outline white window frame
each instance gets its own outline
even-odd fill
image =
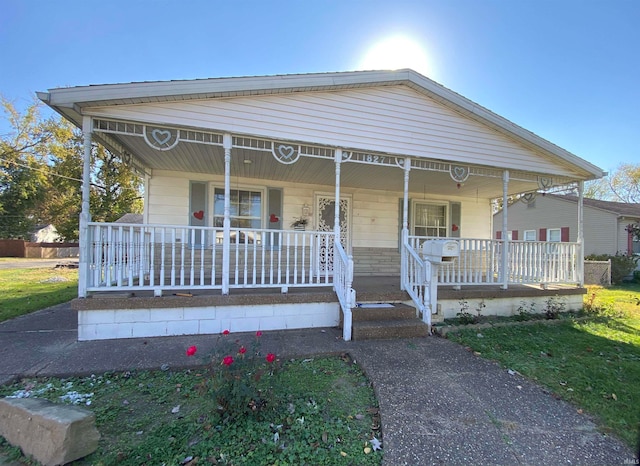
[[[267,197],[267,188],[263,186],[237,185],[230,188],[231,192],[235,191],[260,192],[260,212],[259,225],[256,229],[265,229],[267,205],[266,207]],[[210,183],[211,221],[211,225],[215,225],[216,211],[216,205],[215,200],[216,190],[224,190],[224,186],[217,183]],[[262,243],[262,238],[255,239],[260,246]],[[231,245],[236,247],[238,244],[232,240]],[[219,237],[216,242],[222,242]],[[244,217],[236,216],[238,218],[242,218]],[[253,217],[245,217],[249,219]],[[233,226],[230,228],[238,228]],[[242,245],[242,240],[239,244]]]
[[[524,230],[523,235],[523,240],[526,241],[530,241],[535,242],[537,239],[537,231],[535,230]],[[533,238],[531,238],[529,237],[531,233],[533,234]]]
[[[562,233],[560,228],[548,228],[547,231],[547,242],[561,242],[562,240]],[[552,233],[556,233],[556,231],[558,236],[557,240],[555,240],[551,239],[551,237]]]
[[[426,228],[435,228],[439,230],[444,229],[444,236],[437,235],[437,237],[448,237],[449,233],[450,213],[450,206],[448,202],[437,201],[421,200],[412,200],[411,210],[412,208],[411,217],[411,234],[417,236],[422,236],[416,234],[416,211],[418,206],[425,205],[429,205],[433,206],[444,207],[445,213],[444,225],[429,226],[419,225],[419,227]]]

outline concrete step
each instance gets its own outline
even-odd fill
[[[366,302],[360,306],[352,309],[353,322],[360,321],[379,321],[405,319],[411,319],[416,317],[416,310],[414,307],[401,303],[396,303],[388,304],[394,307],[368,307]],[[376,306],[376,304],[371,305]]]
[[[412,319],[404,319],[377,321],[365,321],[353,322],[352,331],[352,338],[357,341],[361,340],[382,339],[400,339],[407,338],[424,337],[429,335],[429,327],[423,322],[415,317]]]

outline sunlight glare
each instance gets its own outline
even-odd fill
[[[419,43],[405,36],[392,36],[379,41],[370,48],[360,63],[358,68],[362,70],[394,70],[406,68],[412,69],[426,76],[434,74],[425,50]]]

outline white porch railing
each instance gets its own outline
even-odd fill
[[[222,289],[224,273],[222,269],[223,228],[107,223],[90,222],[88,235],[90,244],[88,258],[87,291],[152,290],[158,295],[162,290],[183,289]],[[280,288],[284,291],[290,287],[333,286],[333,250],[334,236],[332,232],[314,232],[231,228],[229,288]]]
[[[506,284],[570,284],[575,285],[580,283],[578,263],[579,259],[579,243],[553,242],[509,241],[506,279]],[[460,242],[460,256],[453,261],[442,263],[438,269],[438,283],[456,286],[471,285],[496,285],[505,283],[502,267],[502,257],[505,242],[501,240],[460,238],[445,238]],[[409,236],[409,245],[419,253],[423,242],[442,238]]]
[[[343,314],[343,339],[350,342],[352,331],[352,308],[356,306],[356,301],[355,292],[352,287],[353,281],[353,260],[352,256],[348,255],[339,241],[334,243],[335,250],[333,274],[334,284],[334,289],[337,295]]]
[[[415,248],[411,246],[409,242],[403,242],[402,253],[403,257],[401,278],[402,282],[402,287],[411,297],[416,307],[418,313],[422,314],[423,321],[430,327],[431,323],[430,294],[430,285],[428,279],[427,273],[430,273],[430,269],[425,263]]]

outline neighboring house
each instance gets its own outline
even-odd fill
[[[578,196],[572,195],[540,194],[534,197],[529,196],[509,206],[507,215],[509,240],[560,242],[575,242],[578,238]],[[640,254],[640,244],[629,231],[629,225],[640,225],[640,204],[613,202],[584,198],[583,203],[584,255],[601,254]],[[494,238],[501,239],[502,233],[503,211],[494,214]]]
[[[51,224],[47,225],[39,225],[34,228],[30,233],[30,241],[40,243],[51,243],[55,242],[60,241],[60,236],[58,233],[56,228]]]
[[[115,223],[141,224],[143,223],[143,216],[142,214],[132,213],[127,213],[115,221]]]
[[[493,236],[491,199],[569,184],[581,188],[584,181],[604,176],[602,170],[412,70],[400,70],[247,77],[97,85],[54,89],[38,95],[45,103],[83,130],[85,148],[79,296],[136,293],[130,300],[78,299],[80,339],[110,338],[216,332],[231,327],[235,330],[275,329],[336,325],[343,319],[345,339],[351,339],[351,319],[357,302],[392,300],[379,294],[390,286],[404,293],[399,300],[411,304],[425,323],[455,312],[436,285],[463,288],[448,299],[455,303],[466,296],[493,300],[518,299],[514,290],[525,293],[523,285],[567,284],[577,289],[570,298],[581,302],[580,250],[577,243],[567,243],[551,268],[533,264],[533,254],[517,255]],[[145,178],[143,223],[91,223],[88,196],[91,141],[98,141],[121,155]],[[422,258],[422,244],[437,237],[455,240],[448,252],[459,256],[437,268]],[[379,295],[366,295],[364,283],[375,282]],[[282,297],[266,293],[280,290]]]

